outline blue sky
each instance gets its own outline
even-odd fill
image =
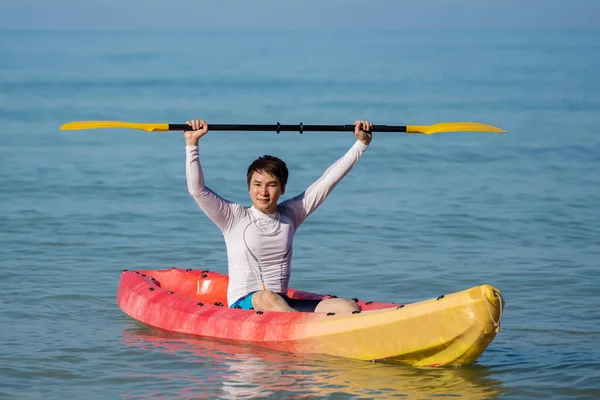
[[[537,29],[560,28],[600,28],[600,0],[350,0],[306,0],[302,1],[276,0],[100,0],[0,0],[0,29],[137,29],[142,28],[191,29],[348,29],[356,27],[393,29],[398,28],[516,28]]]

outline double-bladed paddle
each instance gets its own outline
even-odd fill
[[[372,125],[371,132],[396,132],[430,134],[446,132],[470,131],[504,133],[506,132],[502,129],[486,124],[474,122],[447,122],[431,125],[410,125],[406,126]],[[209,124],[209,131],[274,131],[278,133],[286,131],[307,132],[311,131],[326,132],[354,131],[354,124],[336,125],[305,125],[301,123],[296,125],[285,125],[279,123],[275,124]],[[148,132],[159,131],[184,131],[192,129],[188,124],[149,123],[138,123],[115,121],[77,121],[65,124],[60,127],[61,130],[79,130],[105,128],[118,128],[143,130]]]

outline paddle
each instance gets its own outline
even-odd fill
[[[404,126],[373,125],[371,131],[376,132],[397,132],[429,134],[444,132],[470,131],[504,133],[502,129],[490,125],[474,122],[447,122],[432,125]],[[296,131],[301,133],[310,131],[329,132],[354,131],[354,125],[350,124],[342,125],[305,125],[301,123],[297,125],[283,125],[278,123],[269,125],[255,124],[209,124],[209,131],[276,131],[277,133],[285,131]],[[138,123],[114,121],[78,121],[65,124],[60,127],[61,130],[79,130],[105,128],[119,128],[143,130],[148,132],[157,131],[182,131],[189,130],[190,126],[186,124],[148,123]]]

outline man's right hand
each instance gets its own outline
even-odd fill
[[[363,120],[359,120],[354,123],[355,128],[354,133],[358,140],[360,140],[364,145],[369,145],[372,139],[372,135],[371,130],[373,123],[369,121]]]
[[[190,121],[186,121],[186,124],[190,125],[191,130],[184,132],[184,136],[187,146],[198,146],[198,142],[201,137],[208,133],[208,124],[203,120],[194,120]]]

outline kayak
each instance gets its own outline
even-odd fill
[[[361,311],[338,313],[293,313],[232,309],[227,306],[227,294],[228,276],[212,271],[171,268],[173,269],[122,271],[117,296],[117,305],[129,316],[147,325],[164,331],[216,339],[232,343],[253,345],[284,352],[325,354],[362,360],[382,360],[422,366],[464,365],[473,363],[487,348],[499,331],[504,304],[504,300],[499,290],[488,284],[410,304],[387,303],[354,299]],[[294,299],[323,299],[335,297],[289,289],[287,295]]]

